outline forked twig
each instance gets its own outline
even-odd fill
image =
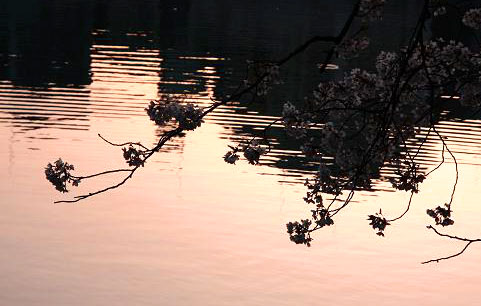
[[[447,234],[441,233],[435,228],[430,225],[426,228],[433,230],[437,235],[451,239],[467,242],[467,243],[462,250],[457,253],[454,254],[449,256],[437,258],[422,262],[422,264],[425,264],[433,262],[438,262],[444,260],[450,259],[458,256],[464,253],[465,250],[473,243],[477,242],[481,242],[481,239],[472,239],[464,238]]]

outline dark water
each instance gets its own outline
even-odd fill
[[[301,181],[311,168],[303,164],[295,142],[287,139],[279,125],[270,132],[275,149],[257,168],[242,164],[232,168],[221,160],[227,145],[258,133],[280,114],[284,101],[301,102],[319,82],[318,64],[323,60],[322,45],[312,47],[281,70],[285,83],[275,89],[264,102],[238,101],[211,114],[200,129],[172,142],[144,171],[122,189],[75,206],[51,205],[52,201],[64,197],[53,192],[43,177],[44,164],[61,156],[75,164],[82,173],[123,166],[119,151],[102,144],[97,132],[117,142],[129,140],[155,143],[160,131],[149,122],[144,110],[149,101],[167,92],[181,97],[186,101],[205,106],[231,92],[245,77],[246,60],[269,60],[281,58],[313,35],[333,35],[340,29],[354,1],[172,1],[1,1],[0,6],[0,123],[2,170],[0,233],[0,270],[5,277],[0,283],[0,299],[8,305],[245,305],[309,305],[330,304],[351,305],[355,302],[399,305],[408,303],[434,305],[444,300],[441,290],[468,306],[479,294],[479,251],[474,248],[462,259],[443,266],[418,267],[420,261],[458,249],[422,230],[426,222],[425,205],[445,202],[453,176],[453,165],[449,161],[423,188],[404,224],[392,230],[388,239],[380,240],[368,228],[364,216],[382,207],[394,214],[403,210],[406,196],[395,193],[362,194],[357,200],[362,203],[344,215],[339,225],[315,237],[316,245],[308,250],[289,243],[283,224],[310,213],[302,202],[304,186],[290,183]],[[446,113],[464,120],[456,123],[439,122],[437,126],[460,161],[462,173],[459,189],[459,232],[478,236],[479,156],[481,152],[480,118],[457,108],[446,107]],[[373,50],[393,49],[402,44],[417,18],[419,1],[390,1],[382,25],[372,30]],[[420,157],[428,168],[438,162],[442,145],[432,137]],[[434,37],[453,28],[449,23],[432,24]],[[109,184],[108,178],[80,188],[83,192]],[[342,64],[367,66],[370,53],[352,62]],[[341,76],[342,70],[329,70],[330,76]],[[388,188],[384,182],[379,182],[379,189]]]
[[[260,3],[249,1],[75,1],[60,2],[49,1],[4,1],[2,7],[0,52],[1,108],[4,114],[1,121],[13,123],[21,129],[46,128],[88,129],[91,116],[101,116],[105,118],[143,116],[143,108],[149,100],[141,92],[131,93],[110,84],[151,84],[157,86],[157,91],[181,94],[199,94],[204,97],[210,81],[215,80],[211,98],[221,98],[232,91],[245,77],[245,60],[274,60],[286,55],[302,42],[314,35],[333,35],[339,31],[352,5],[352,1],[341,1],[331,4],[312,1],[267,1]],[[227,113],[219,111],[211,118],[238,136],[256,135],[271,116],[278,116],[285,101],[301,102],[304,96],[308,96],[319,80],[317,67],[323,58],[323,46],[319,45],[307,50],[282,70],[285,83],[274,90],[264,102],[247,103],[229,108]],[[388,6],[385,21],[371,31],[374,52],[379,49],[393,49],[402,44],[416,20],[419,6],[415,1],[397,2]],[[297,159],[288,160],[288,156],[295,155],[296,144],[286,138],[280,129],[273,129],[272,134],[279,154],[275,166],[297,170],[301,164]],[[362,64],[373,55],[367,54],[350,65]],[[444,32],[450,27],[437,24],[435,28],[437,32]],[[104,87],[94,86],[102,82]],[[342,74],[332,70],[331,74]]]

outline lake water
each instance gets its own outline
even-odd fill
[[[171,142],[123,187],[75,204],[52,204],[59,200],[106,186],[119,178],[114,176],[83,183],[69,194],[58,194],[44,178],[44,165],[60,157],[74,164],[78,173],[85,174],[124,166],[120,149],[109,146],[97,137],[98,132],[113,142],[136,141],[154,145],[160,132],[143,111],[149,101],[168,91],[203,106],[235,88],[244,72],[246,59],[277,59],[314,34],[336,33],[347,14],[352,1],[339,1],[336,5],[309,1],[145,1],[7,1],[0,3],[0,159],[0,196],[0,305],[350,305],[355,304],[394,305],[437,305],[441,303],[478,306],[481,299],[481,246],[474,244],[460,257],[437,264],[421,265],[421,261],[458,252],[464,245],[438,237],[424,227],[431,221],[424,211],[448,201],[454,179],[454,164],[449,160],[421,186],[421,192],[414,197],[410,213],[387,229],[385,238],[376,236],[365,218],[382,207],[384,215],[396,216],[404,211],[409,194],[389,192],[386,183],[379,182],[376,192],[357,194],[350,208],[337,215],[335,226],[316,232],[312,248],[295,245],[288,238],[284,224],[309,215],[309,209],[302,200],[306,188],[300,183],[309,173],[309,167],[302,167],[295,143],[286,139],[280,128],[273,129],[274,151],[256,167],[239,161],[237,166],[228,165],[221,159],[230,144],[258,133],[278,115],[285,99],[300,100],[319,82],[316,71],[322,55],[313,47],[282,71],[287,81],[264,103],[240,103],[219,109],[209,116],[201,128]],[[456,224],[445,232],[470,237],[480,237],[481,119],[459,115],[465,120],[454,125],[441,122],[437,125],[460,162],[460,179],[453,208]],[[408,30],[416,16],[416,0],[388,7],[388,24],[397,34]],[[433,138],[420,156],[428,169],[439,161],[441,144]],[[375,31],[388,48],[397,44],[390,31]]]

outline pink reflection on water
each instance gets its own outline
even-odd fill
[[[137,116],[89,116],[89,131],[53,129],[34,130],[20,135],[10,121],[0,123],[2,174],[0,188],[2,211],[0,223],[0,269],[4,276],[0,281],[0,300],[7,305],[329,305],[375,304],[390,305],[436,305],[449,299],[460,305],[475,305],[479,297],[481,268],[478,263],[481,248],[475,244],[461,257],[444,263],[422,266],[421,261],[459,251],[460,245],[433,235],[424,228],[430,221],[424,209],[444,203],[449,197],[454,171],[453,164],[446,164],[421,186],[421,192],[414,198],[411,210],[405,218],[387,229],[385,238],[377,237],[369,227],[365,217],[381,208],[385,214],[396,216],[404,210],[409,194],[384,192],[359,194],[350,208],[339,214],[335,225],[315,234],[313,247],[307,248],[291,244],[285,231],[285,222],[308,216],[309,208],[301,201],[305,191],[302,185],[279,184],[277,176],[260,176],[259,172],[280,175],[282,170],[262,166],[254,167],[241,162],[236,167],[223,163],[222,156],[230,143],[224,136],[230,132],[212,120],[182,139],[181,149],[161,153],[121,189],[72,205],[52,205],[53,200],[64,197],[54,191],[43,176],[42,170],[46,163],[60,156],[73,163],[81,173],[124,166],[119,149],[108,146],[97,138],[98,131],[113,141],[135,140],[150,144],[156,141],[155,127],[143,113],[143,102],[157,97],[157,83],[162,78],[150,70],[138,75],[111,69],[106,57],[94,58],[93,84],[89,88],[90,109],[108,101],[103,98],[115,94],[119,99],[119,114],[130,108]],[[480,174],[476,155],[458,153],[464,162],[460,167],[461,178],[453,207],[456,226],[446,232],[475,237],[481,236],[478,218],[481,208],[478,204]],[[216,78],[209,77],[205,92],[190,96],[190,100],[205,103],[207,97],[213,97]],[[80,185],[78,193],[108,185],[112,177]],[[263,118],[238,116],[238,123]],[[206,65],[203,71],[211,77],[217,72]],[[223,120],[232,120],[228,113],[216,114]],[[441,143],[433,143],[433,150],[441,151]],[[162,58],[154,64],[162,71]],[[460,135],[453,126],[446,131]],[[476,139],[480,134],[477,130],[471,130]],[[470,149],[479,154],[478,147],[473,145]],[[34,145],[41,150],[29,150]]]

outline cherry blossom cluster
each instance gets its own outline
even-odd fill
[[[396,166],[395,175],[394,177],[390,177],[389,180],[394,188],[398,190],[409,191],[416,193],[419,191],[418,185],[423,182],[426,178],[424,174],[420,173],[419,166],[411,161],[405,160],[401,162],[398,161]],[[402,166],[399,164],[402,163]]]
[[[260,144],[258,140],[254,139],[249,142],[245,144],[236,147],[228,146],[231,150],[226,153],[223,157],[225,162],[230,164],[234,164],[240,157],[238,153],[242,151],[244,157],[250,164],[255,165],[259,164],[260,157],[266,153],[266,148]]]
[[[158,126],[163,126],[173,119],[175,119],[182,130],[193,130],[201,125],[202,122],[203,110],[191,104],[182,104],[178,102],[171,96],[167,96],[163,99],[151,101],[146,111],[151,120],[155,122]]]
[[[384,236],[384,229],[385,231],[387,225],[390,225],[389,221],[383,216],[381,210],[379,211],[380,212],[373,215],[369,215],[368,218],[369,222],[370,220],[370,224],[374,230],[378,231],[377,232],[376,234],[380,236]]]
[[[261,146],[259,142],[255,140],[254,140],[249,143],[243,147],[243,154],[247,161],[251,164],[255,165],[259,163],[259,160],[262,155],[265,154],[266,151],[265,147]]]
[[[481,27],[481,8],[474,8],[476,9],[471,9],[467,11],[464,15],[462,19],[462,22],[467,26],[474,29],[479,30]]]
[[[433,12],[433,16],[436,17],[444,15],[447,13],[446,7],[444,6],[440,6],[436,8]]]
[[[424,69],[421,72],[416,74],[410,82],[417,85],[409,87],[416,90],[420,94],[433,97],[443,95],[460,96],[462,104],[475,107],[481,105],[480,95],[481,91],[480,68],[481,70],[481,55],[472,51],[460,42],[451,41],[445,41],[441,38],[426,43],[423,48],[420,47],[416,49],[409,61],[410,69]],[[424,89],[423,93],[420,92]]]
[[[434,209],[429,209],[427,210],[427,214],[435,220],[436,224],[437,225],[448,226],[454,224],[454,222],[451,218],[451,212],[452,212],[449,204],[445,204],[444,207],[439,206]]]
[[[310,116],[304,112],[300,112],[292,103],[288,102],[283,104],[282,118],[286,132],[290,135],[298,139],[306,137],[306,132],[309,126],[309,122],[306,118]]]
[[[81,180],[71,175],[70,171],[74,170],[74,166],[66,162],[59,158],[58,160],[53,163],[49,163],[45,169],[45,173],[47,180],[55,186],[56,190],[63,192],[68,192],[67,185],[69,183],[77,187]]]
[[[252,85],[255,89],[255,94],[258,96],[265,96],[271,89],[273,85],[278,85],[282,83],[280,76],[280,68],[277,64],[269,62],[262,62],[248,61],[247,64],[248,74],[244,84],[248,87]]]
[[[123,157],[129,166],[133,166],[136,167],[140,166],[144,166],[145,161],[145,157],[148,152],[145,150],[138,149],[131,145],[127,147],[122,148],[123,153]]]
[[[308,219],[304,219],[299,222],[297,221],[293,222],[289,222],[287,225],[287,231],[290,236],[290,240],[295,243],[298,244],[304,244],[310,247],[310,243],[312,240],[310,233],[311,232],[310,228],[312,224],[312,221]]]
[[[304,111],[289,102],[284,105],[283,118],[287,130],[296,129],[296,136],[305,142],[302,147],[307,156],[315,156],[320,163],[319,170],[313,180],[306,182],[308,190],[304,200],[309,204],[314,204],[317,212],[327,209],[330,214],[336,210],[329,210],[323,200],[323,194],[331,194],[338,198],[345,190],[370,189],[373,180],[380,177],[380,170],[387,165],[394,167],[393,175],[389,179],[394,189],[415,193],[419,191],[419,185],[425,178],[418,165],[405,153],[407,141],[415,136],[420,126],[428,126],[434,105],[439,101],[441,96],[460,95],[462,104],[474,106],[481,106],[481,66],[480,55],[458,42],[437,39],[419,44],[413,48],[404,48],[398,53],[381,51],[376,59],[375,66],[376,70],[372,72],[356,68],[344,74],[341,79],[320,83]],[[307,234],[318,228],[313,220],[306,229],[307,222],[287,225],[290,230],[291,239],[297,243],[306,243],[311,241]],[[379,213],[369,216],[370,224],[382,237],[385,228],[391,223]],[[428,210],[428,214],[433,215],[439,224],[450,225],[451,219],[444,209]]]

